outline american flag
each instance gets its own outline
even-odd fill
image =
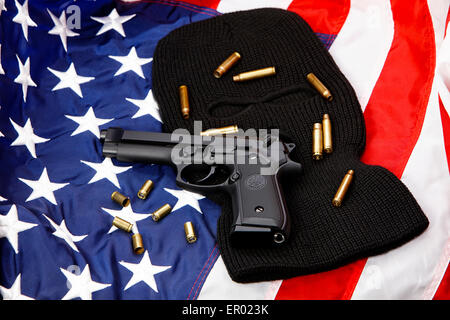
[[[227,0],[151,1],[74,0],[62,1],[0,0],[0,293],[3,299],[431,299],[449,299],[450,219],[450,39],[447,32],[450,17],[448,1],[358,0],[267,0],[249,1]],[[202,196],[182,190],[176,186],[173,168],[164,166],[122,163],[102,157],[99,131],[112,125],[132,130],[161,131],[161,120],[152,93],[152,55],[158,40],[180,26],[224,13],[258,7],[278,7],[296,12],[309,23],[354,87],[364,112],[367,129],[367,145],[362,161],[386,167],[405,183],[416,198],[430,221],[428,229],[414,240],[384,254],[357,261],[331,271],[284,280],[241,284],[232,281],[227,273],[215,240],[219,207]],[[131,221],[144,240],[145,252],[140,255],[133,253],[130,234],[111,226],[115,216]],[[191,245],[185,241],[183,226],[185,221],[193,221],[199,240]],[[156,224],[150,214],[166,203],[174,207],[171,214]],[[136,192],[148,178],[156,184],[148,199],[140,200]],[[123,209],[109,198],[114,190],[130,196],[131,204]]]

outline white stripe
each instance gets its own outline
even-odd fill
[[[390,3],[390,1],[384,0],[359,0],[357,1],[352,1],[348,16],[344,24],[330,49],[330,53],[343,73],[352,85],[356,92],[359,101],[363,110],[364,110],[368,102],[373,89],[379,77],[390,49],[394,34],[394,25]]]
[[[400,247],[385,254],[369,258],[353,294],[352,299],[431,299],[436,291],[448,265],[450,257],[449,243],[450,221],[450,179],[445,150],[438,98],[438,91],[443,87],[439,73],[436,73],[420,137],[410,157],[401,179],[413,194],[430,221],[428,229],[419,237]],[[448,3],[439,11],[434,7],[431,13],[435,14],[446,15],[448,11]],[[434,25],[435,29],[443,38],[442,25]],[[450,56],[450,50],[445,52],[438,50],[438,56]],[[433,23],[445,23],[445,18],[433,19]],[[435,43],[442,48],[444,44],[440,40]]]
[[[225,266],[221,257],[219,256],[214,266],[210,272],[206,280],[198,297],[199,300],[219,300],[224,299],[247,300],[274,300],[282,281],[272,281],[243,284],[235,282],[229,277]]]
[[[268,7],[287,9],[292,1],[293,0],[253,0],[249,1],[239,0],[221,0],[217,8],[217,11],[223,13],[245,10]]]

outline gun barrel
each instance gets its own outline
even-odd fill
[[[123,162],[137,162],[168,165],[172,164],[171,157],[172,147],[168,146],[153,145],[147,144],[120,143],[111,143],[105,142],[103,148],[103,156],[113,158]]]

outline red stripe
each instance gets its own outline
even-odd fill
[[[209,8],[216,10],[220,1],[221,0],[183,0],[183,2],[192,4],[197,6]],[[178,2],[175,0],[174,0],[174,2]]]
[[[347,17],[350,7],[350,0],[323,0],[319,1],[315,0],[295,0],[289,5],[288,10],[296,13],[302,17],[311,27],[316,32],[333,35],[338,34]]]
[[[450,300],[450,269],[448,266],[442,280],[441,281],[440,285],[433,298],[433,300]]]
[[[447,157],[447,162],[449,169],[449,173],[450,171],[450,118],[444,106],[440,97],[439,98],[439,102],[440,112],[443,130],[444,139],[444,143]]]
[[[445,25],[444,38],[445,38],[448,25],[449,25],[450,19],[450,7],[447,14],[447,17]]]
[[[412,4],[401,0],[391,0],[394,23],[394,39],[382,71],[364,113],[367,132],[367,145],[362,160],[366,163],[381,165],[393,172],[397,177],[401,177],[402,173],[419,136],[422,127],[433,79],[436,59],[433,27],[426,0],[416,1]],[[358,281],[367,259],[363,259],[334,270],[314,275],[299,277],[283,281],[276,299],[350,299]]]

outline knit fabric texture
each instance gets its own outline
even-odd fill
[[[382,167],[363,164],[359,159],[365,145],[365,126],[362,111],[353,88],[341,72],[326,49],[305,21],[294,13],[283,10],[267,8],[231,13],[181,27],[173,31],[158,43],[153,59],[153,94],[159,105],[165,131],[170,132],[178,128],[187,128],[192,134],[194,120],[201,120],[204,129],[222,127],[234,124],[243,129],[277,128],[297,145],[290,157],[303,165],[303,173],[282,185],[291,220],[291,235],[283,245],[268,247],[233,247],[230,242],[232,218],[231,200],[227,194],[215,194],[209,197],[223,208],[217,227],[217,238],[221,255],[231,278],[238,282],[248,282],[281,279],[328,270],[360,258],[381,253],[405,243],[425,230],[428,225],[428,220],[406,186],[390,172]],[[312,125],[321,121],[324,113],[329,113],[332,125],[334,151],[319,161],[312,159]],[[275,65],[277,75],[245,82],[233,82],[232,75]],[[354,178],[341,207],[333,207],[331,201],[346,173],[350,169],[354,170]],[[242,59],[218,80],[212,72],[234,51],[241,53]],[[306,74],[313,72],[331,92],[333,100],[328,102],[306,81]],[[178,87],[183,84],[189,88],[190,118],[185,121],[181,116]]]

